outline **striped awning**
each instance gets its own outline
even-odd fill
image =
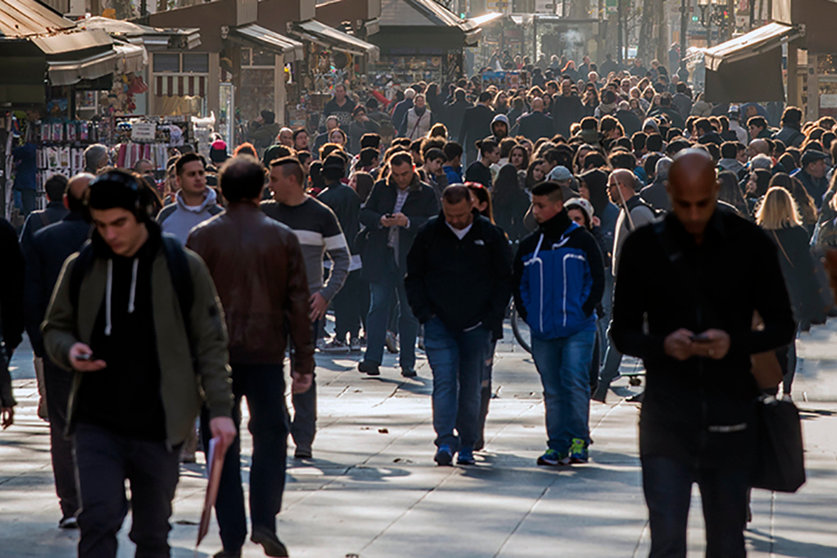
[[[206,93],[208,76],[204,75],[186,74],[159,74],[155,76],[155,94],[159,97],[190,96],[197,96],[204,97]]]

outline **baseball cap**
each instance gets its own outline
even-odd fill
[[[802,155],[801,160],[801,165],[803,169],[809,164],[827,158],[826,154],[820,151],[811,149],[805,151]]]
[[[572,180],[572,173],[565,167],[561,165],[558,165],[549,173],[548,180],[552,181],[563,182],[567,181]]]

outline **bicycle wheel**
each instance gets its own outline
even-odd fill
[[[512,330],[515,338],[520,346],[527,352],[531,353],[530,334],[528,324],[521,318],[514,305],[511,306],[510,318]]]

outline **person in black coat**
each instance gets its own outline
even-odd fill
[[[365,228],[358,237],[364,277],[370,284],[371,302],[367,319],[367,346],[363,361],[358,366],[359,371],[372,375],[379,375],[387,326],[391,309],[397,298],[400,309],[399,331],[400,339],[400,365],[404,377],[415,377],[415,346],[418,324],[409,307],[403,281],[407,256],[417,232],[424,223],[439,212],[438,198],[432,187],[420,181],[409,153],[396,153],[390,160],[390,176],[375,185],[360,213],[360,221]]]
[[[464,113],[461,127],[458,136],[458,141],[463,147],[465,151],[465,158],[464,163],[469,164],[475,161],[477,153],[476,142],[482,139],[491,133],[491,123],[495,115],[494,111],[489,107],[492,97],[490,93],[486,92],[482,92],[479,97],[477,105],[467,109]]]
[[[439,465],[451,464],[454,451],[459,451],[458,464],[474,465],[473,450],[479,436],[480,400],[480,386],[491,340],[502,338],[504,313],[511,293],[511,259],[504,233],[473,208],[468,187],[454,184],[444,191],[442,203],[443,212],[421,228],[408,255],[405,286],[411,309],[425,328],[425,347],[433,375],[433,422],[437,437],[435,443],[438,448],[435,459]]]
[[[555,133],[562,135],[566,138],[570,138],[570,125],[576,122],[579,122],[585,114],[584,108],[578,95],[572,91],[572,83],[568,80],[563,80],[560,87],[561,95],[553,97],[551,109],[551,113],[553,120]]]
[[[2,334],[0,341],[0,350],[5,350],[5,354],[0,356],[0,422],[4,429],[13,424],[15,401],[12,394],[11,378],[7,364],[11,357],[13,350],[21,343],[24,326],[23,306],[24,268],[24,261],[15,230],[9,222],[0,217],[0,258],[3,262],[4,269],[0,276],[0,330]]]
[[[44,188],[48,202],[45,209],[34,211],[27,216],[20,234],[21,249],[26,253],[35,233],[49,225],[58,222],[64,218],[68,212],[62,201],[68,180],[64,175],[56,174],[49,177],[44,184]]]
[[[532,100],[532,111],[527,115],[521,117],[518,122],[518,133],[534,143],[541,138],[551,138],[554,134],[554,120],[544,113],[544,100],[538,96]]]
[[[80,250],[89,237],[91,228],[84,216],[83,198],[89,184],[95,177],[90,174],[79,174],[69,181],[64,198],[69,211],[62,221],[46,227],[37,232],[25,254],[26,262],[26,281],[24,293],[25,325],[35,356],[43,359],[44,381],[47,412],[49,420],[52,464],[62,517],[58,525],[63,528],[74,527],[80,504],[77,492],[71,442],[64,437],[67,424],[66,409],[71,386],[72,376],[50,360],[46,355],[40,328],[55,285],[58,280],[65,261],[72,254]]]
[[[471,105],[466,99],[466,94],[465,90],[461,88],[457,88],[454,92],[454,98],[453,102],[444,105],[444,109],[441,120],[444,123],[448,130],[450,138],[459,138],[460,134],[465,112]]]

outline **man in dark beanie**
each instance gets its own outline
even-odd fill
[[[202,260],[162,233],[153,218],[153,196],[132,173],[111,170],[92,181],[86,196],[87,211],[94,226],[91,242],[66,262],[42,326],[45,349],[52,362],[73,375],[67,422],[74,443],[81,511],[77,518],[80,531],[78,557],[116,557],[117,534],[128,511],[124,480],[131,482],[132,539],[140,556],[165,558],[171,555],[167,540],[177,480],[180,448],[204,403],[209,410],[211,434],[218,439],[217,451],[225,451],[237,434],[230,416],[233,398],[228,364],[227,337],[212,278]]]
[[[209,155],[212,164],[217,167],[224,163],[228,159],[227,144],[222,140],[216,140],[211,145]]]
[[[354,247],[354,241],[359,229],[360,198],[353,189],[341,182],[345,175],[345,160],[337,155],[330,155],[324,160],[323,171],[326,183],[325,189],[319,194],[317,199],[331,208],[337,218],[346,239],[351,255],[349,274],[341,290],[334,296],[333,303],[335,315],[335,338],[326,345],[324,351],[345,352],[352,350],[360,350],[359,334],[362,316],[366,309],[361,307],[361,303],[364,299],[363,294],[360,290],[364,288],[360,275],[361,264],[359,255]],[[348,333],[349,343],[345,342]]]

